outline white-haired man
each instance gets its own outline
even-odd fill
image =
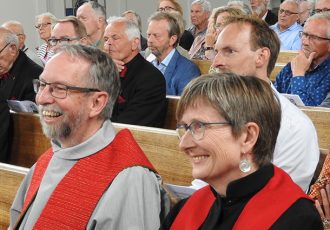
[[[272,11],[267,8],[268,6],[269,0],[250,0],[251,7],[253,12],[254,13],[260,18],[264,20],[269,25],[273,25],[277,22],[278,18],[277,17]]]

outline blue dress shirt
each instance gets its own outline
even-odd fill
[[[281,32],[279,29],[278,23],[277,23],[269,27],[274,30],[278,36],[281,42],[281,46],[280,49],[283,50],[300,50],[301,48],[301,40],[299,36],[299,32],[303,30],[303,27],[296,22],[294,24],[285,30]]]

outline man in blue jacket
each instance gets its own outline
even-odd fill
[[[175,18],[169,13],[161,12],[157,12],[151,16],[148,21],[149,23],[147,32],[148,46],[152,53],[147,59],[149,61],[164,74],[166,82],[166,91],[167,95],[181,95],[183,89],[189,81],[201,74],[197,66],[191,61],[181,55],[176,49],[176,47],[180,39],[180,28]]]

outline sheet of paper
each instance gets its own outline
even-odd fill
[[[168,190],[178,199],[183,199],[188,197],[196,191],[196,189],[194,189],[189,186],[183,186],[171,184],[164,184],[164,185],[167,189]]]
[[[292,94],[281,94],[284,96],[291,102],[297,106],[305,106],[305,105],[299,96],[300,95]]]
[[[8,107],[13,111],[18,112],[30,112],[37,113],[38,111],[38,107],[34,102],[30,101],[25,101],[11,100],[7,100],[8,103]]]

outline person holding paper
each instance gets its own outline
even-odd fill
[[[230,73],[217,75],[205,75],[190,82],[186,87],[180,99],[177,109],[177,130],[180,140],[179,147],[191,160],[193,177],[206,181],[209,185],[197,191],[189,198],[181,201],[173,208],[163,224],[163,229],[179,230],[190,229],[288,229],[292,226],[296,229],[322,229],[322,221],[312,201],[299,186],[294,183],[288,174],[271,163],[280,126],[281,118],[281,109],[279,100],[267,82],[254,77],[243,77]]]

